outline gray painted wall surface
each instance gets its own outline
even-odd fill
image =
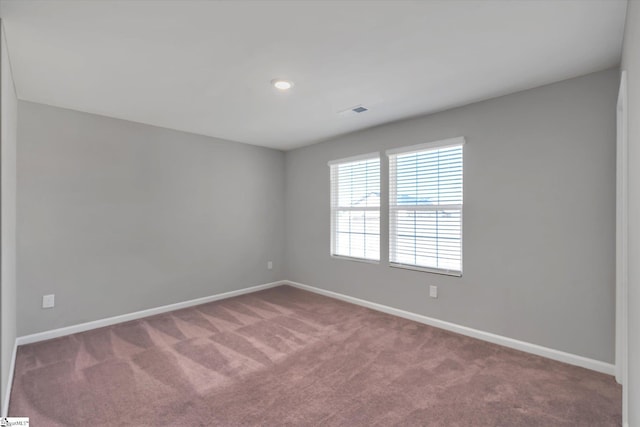
[[[628,310],[628,385],[627,389],[628,397],[628,425],[633,427],[640,426],[640,262],[640,195],[640,120],[640,60],[640,3],[631,0],[628,4],[623,51],[622,68],[627,71],[628,117],[628,166],[629,170],[628,183],[629,210],[628,215]]]
[[[617,68],[427,116],[378,127],[286,153],[286,275],[287,279],[494,333],[607,362],[614,361],[615,285],[615,181]],[[387,266],[387,212],[383,209],[382,262],[377,265],[330,258],[329,173],[327,162],[345,157],[464,135],[467,141],[464,150],[464,276],[460,278],[393,268]],[[439,285],[439,299],[428,298],[428,285]],[[387,186],[387,162],[383,155],[383,192]]]
[[[24,335],[275,281],[282,278],[284,222],[284,154],[279,151],[241,144],[32,103],[19,102],[18,193],[18,335]],[[41,296],[50,293],[56,294],[56,308],[41,309]],[[267,271],[267,260],[275,262],[273,271]]]
[[[0,165],[1,175],[0,179],[1,185],[1,224],[0,228],[1,242],[1,280],[0,295],[1,313],[0,320],[1,334],[0,347],[2,367],[0,375],[0,405],[4,404],[6,390],[9,380],[9,371],[16,335],[16,157],[17,135],[17,101],[3,27],[0,26],[1,73],[1,99],[0,112],[1,142]]]

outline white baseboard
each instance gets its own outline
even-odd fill
[[[7,384],[4,396],[4,400],[2,404],[2,417],[8,417],[8,412],[13,380],[14,376],[17,347],[18,345],[16,340],[13,347],[12,354],[10,362],[9,373]]]
[[[561,351],[483,331],[410,312],[361,299],[338,293],[291,281],[284,281],[284,283],[305,290],[358,305],[407,319],[489,342],[540,356],[603,373],[610,375],[615,375],[615,366],[612,364]]]
[[[16,345],[24,345],[124,322],[210,302],[287,284],[305,290],[411,320],[496,344],[603,373],[610,375],[615,375],[615,366],[612,364],[561,351],[483,331],[414,313],[357,298],[292,281],[285,280],[265,284],[168,305],[98,320],[19,337],[16,340]],[[8,410],[8,398],[5,405]],[[15,347],[13,358],[15,362]]]
[[[283,281],[278,281],[214,295],[172,304],[102,319],[98,320],[28,335],[21,336],[16,339],[17,345],[24,345],[64,336],[99,328],[154,315],[215,301],[229,298],[270,288],[288,283]]]

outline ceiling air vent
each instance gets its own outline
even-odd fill
[[[344,110],[338,112],[338,114],[345,116],[359,114],[368,111],[368,108],[365,107],[361,105],[357,105]]]

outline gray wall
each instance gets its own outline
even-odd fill
[[[467,326],[607,362],[614,361],[615,183],[615,119],[618,72],[617,68],[419,118],[378,127],[286,153],[286,275],[287,279]],[[387,267],[386,261],[388,236],[384,232],[388,218],[383,208],[382,262],[377,265],[329,258],[329,160],[458,136],[467,137],[464,156],[464,276],[459,278]],[[428,285],[439,285],[439,299],[428,298]],[[383,156],[383,189],[387,188],[386,160]]]
[[[1,148],[0,156],[1,186],[1,224],[0,228],[1,242],[0,253],[1,261],[0,304],[1,308],[0,325],[0,348],[2,367],[0,375],[0,404],[4,405],[9,377],[9,371],[16,334],[16,157],[17,135],[17,100],[11,70],[4,31],[4,27],[0,26],[1,74],[0,134]]]
[[[18,335],[23,335],[218,293],[285,278],[467,326],[612,363],[613,359],[614,313],[615,139],[615,107],[618,70],[610,70],[428,116],[378,127],[286,153],[77,112],[25,102],[19,102],[18,193]],[[465,136],[464,276],[460,278],[389,268],[384,261],[375,265],[329,258],[329,189],[327,160],[452,137]],[[56,309],[40,309],[42,294],[56,293]],[[429,284],[439,285],[439,299],[428,299]],[[386,257],[388,236],[383,234],[383,261]],[[266,261],[274,260],[274,271],[266,270]],[[388,217],[383,209],[383,231]]]
[[[627,386],[628,400],[628,426],[640,426],[640,262],[640,196],[640,120],[640,60],[640,3],[631,0],[628,4],[623,52],[622,66],[627,72],[628,116],[628,136],[629,198],[628,225],[629,229],[628,242],[628,311],[629,315],[628,324],[628,382]]]
[[[284,222],[284,154],[279,151],[241,144],[27,102],[19,102],[18,201],[18,334],[23,335],[275,281],[282,279]],[[41,309],[41,296],[50,293],[56,294],[56,308]],[[266,270],[269,259],[275,263],[272,271]]]

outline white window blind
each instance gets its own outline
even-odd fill
[[[380,257],[380,164],[379,153],[330,162],[331,202],[331,255],[374,261],[379,261]]]
[[[448,140],[387,151],[389,158],[389,213],[390,217],[389,260],[392,266],[411,268],[458,276],[462,275],[462,220],[463,198],[463,152],[464,138],[454,138]]]

